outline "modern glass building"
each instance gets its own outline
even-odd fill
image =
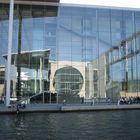
[[[14,0],[14,6],[12,8],[13,0],[11,0],[11,10],[10,7],[10,2],[7,0],[0,0],[0,97],[7,97],[7,103],[9,98],[10,97],[18,97],[18,99],[26,101],[29,103],[34,102],[43,102],[41,103],[53,102],[57,103],[61,102],[65,99],[69,102],[80,102],[81,98],[88,99],[96,98],[101,99],[110,98],[112,102],[116,102],[119,96],[127,97],[140,95],[140,16],[140,12],[136,9],[113,8],[78,5],[69,5],[59,3],[59,0]]]

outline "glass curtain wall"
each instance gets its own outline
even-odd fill
[[[104,98],[110,98],[112,102],[117,101],[119,97],[134,97],[139,96],[139,63],[138,65],[139,57],[139,37],[140,12],[131,11],[123,10],[92,8],[73,7],[59,6],[58,31],[58,60],[61,64],[57,66],[59,67],[65,59],[67,65],[72,66],[80,70],[83,70],[82,76],[84,81],[83,86],[79,95],[87,99],[97,98],[101,100]],[[75,66],[75,63],[80,64]]]
[[[54,6],[30,5],[15,5],[14,12],[13,42],[12,49],[11,74],[11,96],[21,98],[29,103],[38,102],[50,103],[66,101],[67,102],[81,102],[83,98],[88,99],[97,98],[100,102],[103,99],[110,98],[113,103],[121,96],[124,97],[139,96],[140,92],[140,73],[139,71],[140,67],[139,63],[140,59],[140,11],[104,9],[97,8],[61,6],[59,8]],[[8,20],[9,6],[5,4],[1,4],[0,7],[0,84],[0,96],[5,96],[6,65],[7,61],[8,31]]]
[[[14,9],[13,42],[12,46],[11,75],[11,97],[16,97],[25,101],[29,103],[31,102],[49,102],[48,95],[50,95],[49,91],[50,85],[50,61],[56,59],[56,42],[57,12],[57,7],[52,6],[32,5],[19,5],[15,4]],[[6,69],[7,57],[8,35],[8,26],[9,22],[8,18],[9,10],[9,5],[1,4],[0,10],[0,43],[1,47],[0,56],[0,68],[4,71],[5,75],[5,81],[6,79]],[[0,95],[5,97],[5,89],[4,80],[1,83],[1,91]],[[45,95],[46,100],[40,97]],[[47,93],[44,95],[45,91]],[[53,91],[50,92],[53,94]]]

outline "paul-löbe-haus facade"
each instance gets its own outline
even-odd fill
[[[70,103],[79,103],[83,97],[86,99],[96,98],[101,99],[110,98],[112,102],[117,101],[118,97],[123,96],[121,97],[140,96],[140,11],[133,9],[124,9],[106,8],[73,5],[68,5],[62,4],[57,0],[14,0],[14,8],[13,6],[13,0],[8,1],[6,0],[0,0],[0,97],[6,97],[8,103],[10,97],[18,97],[18,99],[26,101],[28,103],[61,103],[64,99]],[[11,9],[10,6],[10,1],[11,1]]]

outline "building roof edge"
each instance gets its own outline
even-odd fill
[[[140,11],[140,8],[134,8],[128,7],[124,7],[110,6],[99,5],[95,5],[81,4],[72,4],[64,3],[60,3],[59,6],[63,6],[72,7],[79,7],[83,8],[81,7],[86,8],[97,8],[108,9],[121,10],[125,10],[136,11]]]

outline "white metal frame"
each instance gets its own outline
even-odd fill
[[[10,82],[11,84],[10,80],[11,81],[10,77],[11,73],[10,75],[11,63],[11,54],[12,46],[12,42],[13,36],[12,38],[13,34],[13,22],[14,8],[14,0],[10,0],[10,4],[9,17],[9,26],[8,41],[8,52],[7,67],[7,72],[6,70],[7,74],[6,72],[7,77],[6,84],[6,106],[9,106],[10,102]]]

